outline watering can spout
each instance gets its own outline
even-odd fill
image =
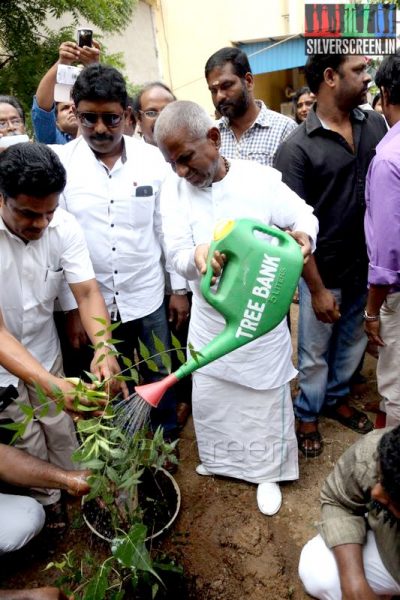
[[[175,374],[171,374],[163,379],[159,381],[153,383],[137,386],[135,388],[135,392],[144,400],[153,407],[156,408],[161,400],[166,391],[176,383],[179,381]]]

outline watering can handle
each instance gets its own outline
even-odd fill
[[[213,300],[213,295],[208,293],[211,285],[211,280],[214,275],[211,265],[211,260],[215,250],[225,254],[228,262],[233,253],[228,249],[224,247],[224,239],[228,237],[237,222],[232,221],[226,226],[227,234],[219,237],[211,243],[207,259],[207,268],[206,272],[202,277],[201,284],[201,289],[202,293],[207,299],[210,304],[214,305]],[[285,232],[279,229],[252,220],[244,219],[240,220],[241,227],[245,227],[247,234],[253,235],[256,230],[278,239],[280,246],[298,246],[297,242]],[[220,276],[219,285],[224,275],[224,267]]]

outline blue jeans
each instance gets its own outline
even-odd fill
[[[335,297],[340,308],[341,316],[335,324],[329,324],[319,321],[316,317],[311,304],[311,297],[307,284],[302,279],[299,284],[299,307],[298,352],[299,385],[300,391],[294,402],[294,409],[296,417],[300,420],[306,422],[312,422],[316,421],[324,405],[331,406],[349,393],[349,382],[359,363],[367,344],[367,339],[363,327],[363,311],[366,301],[366,291],[334,289],[330,290]]]
[[[118,351],[124,356],[133,359],[134,349],[139,353],[139,338],[150,352],[150,356],[155,355],[159,352],[155,347],[153,333],[162,341],[166,350],[172,348],[165,307],[163,303],[156,311],[142,318],[123,323],[113,332],[113,337],[122,340],[117,346]],[[160,424],[163,428],[165,437],[175,437],[177,430],[176,403],[176,395],[173,388],[166,392],[157,408],[151,409],[151,426],[154,431]],[[151,371],[143,361],[139,367],[140,372],[146,384],[160,380],[169,375],[159,356],[153,358],[159,368],[157,372]]]

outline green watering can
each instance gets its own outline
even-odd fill
[[[156,407],[167,389],[196,370],[269,332],[277,326],[287,314],[303,267],[303,257],[299,245],[289,234],[256,221],[244,219],[229,221],[216,228],[208,256],[207,270],[201,281],[200,288],[205,300],[224,317],[226,324],[222,332],[204,347],[196,352],[196,357],[188,360],[175,372],[158,382],[135,387],[135,391],[152,406]],[[215,250],[227,256],[216,290],[210,287],[213,274],[210,262]],[[256,236],[255,232],[267,234],[278,241],[277,245],[262,237]]]

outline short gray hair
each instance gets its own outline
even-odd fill
[[[157,119],[154,131],[154,137],[158,146],[165,138],[174,133],[179,129],[183,127],[188,131],[189,135],[196,139],[205,138],[210,128],[214,127],[214,123],[211,118],[202,107],[191,101],[174,101],[166,106],[161,112]]]

